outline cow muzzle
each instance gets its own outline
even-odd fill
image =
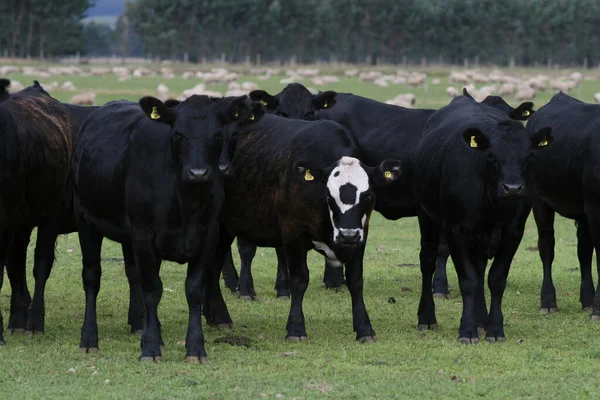
[[[514,199],[523,198],[525,195],[525,189],[524,185],[517,183],[503,183],[501,186],[501,190],[500,197],[508,199]]]
[[[190,168],[186,173],[184,177],[184,181],[191,183],[207,183],[211,181],[213,177],[212,172],[210,168],[202,168],[198,169]]]
[[[361,240],[362,235],[359,229],[340,229],[337,237],[337,241],[338,245],[343,246],[355,246],[359,244]]]

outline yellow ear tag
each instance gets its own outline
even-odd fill
[[[384,172],[384,177],[387,179],[392,179],[393,175],[392,175],[391,171],[387,170],[385,171]]]
[[[266,101],[262,100],[259,102],[264,106],[266,107],[268,104]]]
[[[543,138],[545,139],[543,140],[538,143],[538,147],[543,147],[548,145],[548,141],[547,138]]]
[[[471,136],[470,141],[470,147],[473,148],[477,148],[478,146],[477,142],[475,140],[475,136]]]
[[[523,116],[525,117],[530,115],[530,111],[528,110],[524,110],[522,114],[522,116]]]
[[[254,121],[255,120],[255,116],[254,114],[250,114],[249,119],[250,121]]]
[[[239,117],[239,113],[237,111],[234,115],[235,118],[238,118]]]
[[[304,179],[307,181],[312,181],[314,180],[314,176],[309,172],[311,171],[307,169],[305,173]]]
[[[323,104],[323,108],[327,108],[328,106],[328,102],[327,101]]]
[[[155,120],[160,118],[160,116],[157,111],[157,107],[155,105],[152,109],[150,116],[151,119]]]

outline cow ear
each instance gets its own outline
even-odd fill
[[[468,92],[467,88],[465,87],[464,87],[462,92],[464,96],[474,100],[474,99]]]
[[[268,111],[272,111],[276,110],[279,105],[279,101],[273,96],[263,90],[254,90],[249,93],[249,96],[252,101],[256,101],[261,103]]]
[[[324,182],[326,178],[325,171],[321,168],[317,167],[313,165],[308,161],[299,161],[294,164],[293,170],[296,176],[303,181],[309,183]]]
[[[533,102],[525,102],[521,104],[512,112],[511,118],[517,120],[524,121],[530,118],[532,114],[536,111],[533,110],[533,106],[534,106]]]
[[[8,79],[3,79],[5,78],[1,79],[0,80],[0,95],[8,95],[8,88],[11,84],[11,81]]]
[[[233,98],[229,104],[221,113],[221,120],[223,124],[227,124],[232,122],[241,120],[245,111],[247,107],[247,102],[248,96],[246,95]]]
[[[257,101],[252,101],[249,106],[247,115],[244,120],[248,123],[255,123],[261,120],[264,115],[266,111],[264,106],[261,102]]]
[[[470,128],[465,130],[462,135],[467,145],[471,148],[479,150],[486,150],[489,146],[489,138],[477,128]]]
[[[173,108],[180,104],[180,101],[175,99],[167,99],[164,103],[167,108]]]
[[[336,97],[337,93],[334,91],[325,91],[314,95],[313,100],[313,105],[317,110],[323,109],[327,109],[333,107],[336,103]]]
[[[150,119],[154,121],[164,123],[173,126],[178,115],[171,110],[160,100],[150,96],[140,98],[139,103],[141,107],[144,112]]]
[[[545,147],[552,143],[554,139],[551,134],[553,128],[545,127],[536,132],[532,134],[531,139],[533,148]]]
[[[399,179],[402,175],[401,161],[392,159],[390,160],[384,160],[379,166],[372,168],[369,172],[374,186],[379,187],[387,185]]]

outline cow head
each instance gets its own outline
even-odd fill
[[[528,134],[519,122],[513,121],[505,121],[497,125],[494,131],[488,134],[475,127],[466,129],[462,134],[464,143],[470,150],[485,156],[486,170],[486,183],[499,200],[521,199],[527,196],[527,189],[525,183],[525,175],[527,164],[533,153],[544,150],[553,140],[551,133],[551,128],[544,128],[532,134]]]
[[[339,246],[354,246],[364,243],[366,238],[365,231],[366,222],[374,206],[375,200],[374,188],[393,182],[401,176],[400,160],[386,160],[376,167],[367,167],[354,157],[343,157],[328,168],[320,168],[311,166],[309,162],[297,162],[294,167],[295,172],[300,180],[306,185],[324,185],[325,196],[333,231],[333,244]]]
[[[181,169],[181,177],[184,182],[191,184],[199,184],[212,182],[216,168],[219,163],[224,137],[231,135],[231,130],[235,130],[242,122],[243,117],[249,118],[247,113],[241,111],[247,103],[247,96],[234,99],[211,98],[206,96],[192,96],[177,104],[171,103],[169,107],[160,100],[153,97],[143,97],[139,102],[142,109],[149,119],[156,123],[167,124],[171,129],[170,144]],[[256,121],[256,115],[253,120],[248,122]]]
[[[233,173],[233,169],[231,165],[237,139],[237,135],[243,130],[258,122],[264,116],[265,112],[263,105],[259,102],[250,100],[246,95],[239,97],[234,97],[224,98],[223,100],[226,105],[222,113],[222,118],[224,122],[223,140],[223,145],[218,164],[219,171],[223,177],[230,177]],[[230,121],[226,124],[225,121]]]
[[[498,96],[488,96],[480,103],[487,105],[500,111],[507,115],[509,118],[520,121],[525,121],[529,119],[535,112],[533,109],[534,104],[531,102],[526,102],[522,103],[516,108],[511,107],[502,97]],[[468,92],[466,88],[463,88],[463,95],[470,98],[474,100],[472,96]]]
[[[294,119],[315,120],[314,115],[317,110],[326,109],[335,105],[336,92],[332,91],[327,91],[313,95],[307,88],[300,84],[296,83],[292,83],[287,86],[278,94],[273,96],[262,90],[256,90],[249,93],[252,100],[262,102],[268,112],[282,117]]]

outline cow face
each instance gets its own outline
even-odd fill
[[[374,206],[375,201],[374,188],[395,181],[401,174],[400,161],[394,160],[386,160],[376,167],[367,167],[354,157],[343,157],[328,168],[311,168],[307,162],[296,163],[295,170],[299,178],[307,184],[319,184],[324,185],[325,197],[333,231],[333,244],[339,246],[355,246],[359,244],[364,244],[366,237],[365,233],[366,223]]]
[[[218,164],[219,171],[221,175],[227,178],[233,174],[233,169],[231,165],[237,139],[237,135],[243,130],[258,122],[265,115],[265,109],[261,103],[256,101],[252,101],[245,95],[240,97],[228,98],[222,99],[229,103],[222,113],[223,127],[223,145]]]
[[[486,134],[477,128],[469,128],[462,133],[464,141],[471,151],[477,152],[486,156],[486,183],[494,194],[498,200],[520,199],[527,196],[525,181],[525,171],[529,158],[537,151],[541,151],[552,142],[551,129],[546,127],[530,135],[517,121],[508,121],[498,124],[493,134]]]
[[[183,182],[190,184],[200,184],[212,182],[223,144],[224,134],[228,134],[230,125],[240,121],[240,112],[235,112],[247,99],[246,95],[237,100],[215,99],[205,96],[193,96],[177,104],[172,103],[170,108],[158,99],[151,97],[140,98],[140,105],[145,114],[154,122],[168,124],[171,128],[170,145],[181,170],[181,178]]]
[[[294,119],[315,120],[315,111],[329,108],[335,105],[336,92],[328,91],[314,95],[301,84],[293,83],[285,87],[279,94],[272,96],[266,92],[261,90],[252,91],[249,95],[253,101],[261,101],[269,113],[273,113],[279,116]]]

